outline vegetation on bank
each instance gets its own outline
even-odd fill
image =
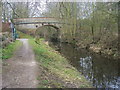
[[[29,42],[32,46],[36,56],[36,58],[40,63],[42,66],[46,68],[51,72],[57,75],[61,78],[66,82],[68,82],[72,83],[76,85],[76,87],[81,88],[92,87],[92,85],[85,79],[83,75],[72,66],[68,63],[67,59],[63,57],[56,51],[47,45],[45,43],[43,39],[41,39],[39,40],[39,44],[36,43],[34,39],[30,39]]]
[[[18,36],[20,38],[32,39],[33,37],[27,34],[17,30]]]
[[[2,50],[2,57],[3,61],[5,59],[11,58],[14,52],[22,43],[20,41],[16,40],[15,42],[11,42],[8,46],[3,49]]]

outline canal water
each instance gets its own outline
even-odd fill
[[[54,48],[58,51],[65,57],[68,59],[69,63],[73,66],[84,75],[86,79],[90,81],[93,85],[94,87],[99,88],[116,88],[120,89],[120,61],[118,60],[109,59],[103,56],[96,54],[94,54],[90,52],[85,49],[81,49],[77,48],[72,45],[64,43],[49,42],[49,45],[53,48]]]

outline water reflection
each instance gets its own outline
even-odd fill
[[[106,62],[108,61],[105,59],[104,60],[106,61],[100,60],[99,62],[98,59],[99,58],[94,58],[93,56],[93,58],[90,56],[86,56],[88,57],[80,58],[80,64],[81,70],[84,75],[87,79],[93,83],[93,85],[97,87],[98,88],[107,88],[105,87],[110,88],[119,88],[120,83],[119,85],[118,81],[119,83],[119,77],[117,71],[118,73],[117,67],[114,65],[117,65],[117,63],[111,63],[111,61]],[[96,61],[95,59],[96,59],[97,59]]]
[[[81,72],[82,72],[82,73],[88,80],[92,82],[95,87],[100,88],[119,88],[120,90],[120,64],[119,60],[116,60],[108,59],[102,56],[95,54],[93,54],[83,49],[79,49],[74,47],[74,46],[67,44],[60,43],[62,44],[57,43],[53,43],[51,44],[50,42],[50,46],[55,47],[58,49],[61,54],[67,58],[68,58],[69,62]]]

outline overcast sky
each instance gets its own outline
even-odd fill
[[[34,3],[36,2],[32,2],[31,1],[30,6],[34,5],[33,6],[31,9],[31,13],[34,12],[35,13],[34,17],[41,15],[42,13],[46,11],[46,0],[41,0],[40,2]]]
[[[48,2],[95,2],[93,1],[100,2],[104,2],[102,1],[109,2],[119,2],[120,0],[47,0]],[[7,0],[8,2],[37,2],[46,1],[46,0]],[[6,0],[2,0],[2,1],[6,1]]]

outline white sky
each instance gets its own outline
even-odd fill
[[[31,16],[34,17],[40,17],[38,16],[43,15],[41,14],[47,10],[46,5],[46,1],[49,2],[63,2],[61,1],[66,2],[93,2],[98,1],[96,2],[101,2],[105,1],[105,2],[109,1],[113,2],[117,2],[120,0],[3,0],[1,1],[14,2],[31,2],[30,6],[32,7],[31,10]],[[36,1],[38,4],[35,6],[37,6],[35,9],[34,5]],[[34,15],[32,15],[33,12]]]
[[[35,3],[37,2],[32,2],[30,3],[31,15],[32,17],[37,17],[38,16],[39,17],[42,13],[46,11],[46,0],[40,0],[42,1]],[[33,15],[34,13],[34,16]]]
[[[119,2],[120,0],[47,0],[49,2],[95,2],[93,1],[100,2],[104,2],[102,1],[109,2]],[[46,0],[7,0],[9,2],[39,2],[44,1]],[[6,0],[2,0],[3,2],[6,1]]]

